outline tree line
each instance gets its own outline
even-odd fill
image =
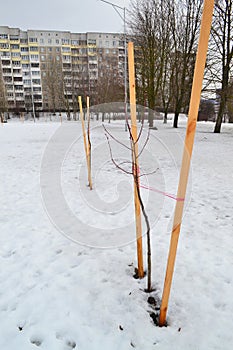
[[[164,112],[164,122],[166,123],[168,111],[174,113],[173,127],[178,127],[178,118],[180,113],[187,113],[191,91],[200,24],[203,2],[202,0],[131,0],[129,27],[131,35],[134,39],[137,49],[137,79],[138,103],[144,105],[146,102],[151,110],[158,108]],[[218,0],[215,5],[206,71],[203,90],[206,96],[217,95],[218,109],[214,132],[220,132],[223,119],[227,116],[229,122],[233,122],[233,83],[232,66],[233,44],[233,0]],[[150,124],[153,124],[153,115],[150,115]]]

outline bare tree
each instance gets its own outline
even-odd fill
[[[61,111],[63,108],[64,104],[63,81],[62,65],[60,61],[56,60],[56,58],[52,56],[52,60],[48,62],[42,79],[42,83],[44,94],[47,98],[48,107],[49,111],[55,114],[57,111]]]
[[[232,69],[233,45],[233,0],[219,0],[216,2],[212,29],[212,50],[214,50],[214,54],[211,66],[211,70],[213,81],[220,84],[219,94],[220,100],[218,113],[214,131],[216,133],[220,133],[223,117],[227,110],[230,88],[230,74]]]
[[[109,57],[98,57],[99,61],[98,68],[98,75],[96,83],[96,103],[99,104],[115,102],[122,101],[124,97],[124,88],[121,77],[119,75],[118,62],[114,56],[107,55]]]
[[[137,193],[139,200],[142,213],[145,220],[146,226],[147,248],[147,287],[146,291],[151,293],[152,289],[152,285],[151,276],[152,272],[151,263],[151,246],[150,225],[149,220],[143,201],[141,194],[139,180],[141,176],[149,175],[148,173],[146,174],[140,173],[137,164],[137,160],[141,155],[147,144],[149,140],[149,130],[145,141],[138,155],[137,155],[136,151],[140,138],[142,134],[144,124],[144,120],[143,118],[140,131],[136,140],[134,140],[130,126],[128,120],[126,120],[127,126],[128,131],[130,136],[130,146],[128,146],[118,140],[108,131],[104,125],[103,125],[108,143],[110,152],[111,159],[114,165],[119,169],[125,173],[133,176],[134,182],[136,186]],[[110,139],[111,139],[119,144],[123,147],[130,151],[131,155],[131,160],[122,164],[118,163],[114,158],[110,143]],[[123,166],[131,165],[131,170]],[[157,169],[149,174],[155,173],[158,169]]]
[[[178,120],[179,114],[187,109],[191,92],[191,88],[192,84],[195,61],[195,57],[197,46],[197,37],[199,30],[202,4],[202,0],[184,0],[180,1],[175,1],[173,6],[172,27],[172,31],[174,47],[173,52],[174,55],[173,60],[174,65],[173,86],[174,120],[173,127],[178,128]]]
[[[137,64],[137,81],[143,92],[139,89],[140,95],[140,99],[144,98],[151,110],[155,109],[156,105],[162,105],[165,112],[165,122],[168,109],[172,107],[175,113],[174,122],[174,127],[178,127],[178,119],[180,112],[186,110],[191,92],[191,86],[194,68],[194,61],[197,44],[197,36],[200,22],[202,0],[173,0],[148,0],[144,1],[138,0],[132,0],[131,18],[130,27],[138,47]],[[153,120],[149,114],[149,125],[153,126]],[[142,105],[144,101],[139,101]]]
[[[153,115],[152,111],[155,109],[157,96],[159,88],[159,84],[161,77],[159,66],[159,42],[157,34],[158,32],[158,17],[159,1],[149,0],[144,1],[140,0],[136,0],[131,2],[131,16],[130,25],[132,33],[138,49],[136,53],[136,60],[137,88],[139,92],[140,99],[138,102],[143,105],[147,101],[150,112],[148,117],[149,119],[149,126],[153,127]]]
[[[230,83],[228,91],[229,91],[227,103],[228,119],[229,123],[233,123],[233,78]]]

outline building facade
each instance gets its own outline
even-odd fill
[[[67,109],[74,110],[77,106],[77,95],[89,95],[95,103],[105,102],[97,100],[101,97],[97,89],[104,86],[104,81],[109,80],[106,84],[110,85],[110,80],[106,78],[109,73],[113,82],[122,88],[124,84],[124,61],[125,53],[123,35],[118,33],[75,33],[58,31],[32,30],[23,31],[18,28],[12,28],[5,26],[0,26],[0,77],[5,88],[4,92],[8,110],[13,111],[29,111],[33,109],[37,111],[55,111]]]

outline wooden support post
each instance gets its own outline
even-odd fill
[[[83,139],[85,152],[86,156],[87,167],[88,169],[88,150],[87,145],[86,134],[84,120],[82,104],[82,100],[81,96],[78,96],[78,99],[80,111],[80,117],[82,125]]]
[[[87,158],[88,174],[88,178],[90,190],[92,190],[92,186],[91,169],[91,149],[90,132],[90,103],[89,96],[87,96],[87,121],[88,125],[87,130]]]
[[[135,77],[134,54],[134,47],[132,42],[128,42],[128,54],[129,76],[130,100],[131,127],[132,136],[135,143],[135,149],[133,163],[134,161],[134,171],[139,173],[138,150],[138,145],[136,141],[138,137],[137,129],[136,110],[136,98]],[[137,189],[135,182],[134,183],[134,193],[135,211],[136,227],[137,247],[138,269],[138,274],[139,278],[144,278],[143,261],[142,237],[141,213],[140,206]]]
[[[177,196],[179,198],[185,198],[189,172],[196,127],[199,106],[205,66],[208,47],[209,36],[211,27],[214,4],[214,0],[205,0],[204,5],[197,54],[192,88],[186,133],[184,149]],[[172,280],[179,236],[182,220],[184,201],[177,201],[175,211],[168,258],[164,287],[160,311],[159,325],[163,327],[166,323],[166,316]]]

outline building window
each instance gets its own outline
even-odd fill
[[[56,60],[59,61],[60,61],[60,56],[56,56]]]
[[[60,52],[60,48],[58,46],[56,49],[56,52]]]
[[[22,55],[22,60],[29,60],[29,56],[27,55]]]
[[[52,39],[48,39],[48,43],[51,44],[52,43]]]
[[[96,40],[94,39],[89,39],[88,42],[89,45],[96,45]]]
[[[19,45],[15,44],[11,44],[11,49],[16,50],[20,49],[19,48]]]
[[[26,85],[30,85],[31,82],[32,81],[27,79],[22,82]]]
[[[34,68],[39,68],[39,63],[31,63],[31,67]]]
[[[62,47],[62,52],[70,52],[70,50],[71,52],[70,47]]]
[[[59,44],[59,39],[56,39],[56,44]]]
[[[65,55],[63,57],[64,60],[69,61],[70,61],[70,58],[72,57]]]
[[[8,39],[8,34],[0,34],[0,39]]]
[[[42,38],[40,38],[40,43],[43,44],[44,43],[44,39]],[[41,33],[41,35],[42,35],[42,34]]]
[[[21,47],[21,52],[28,52],[29,51],[28,47]]]
[[[70,41],[69,39],[62,39],[62,45],[67,45],[71,42]]]
[[[14,61],[12,62],[13,66],[20,66],[21,64],[21,62],[19,61]]]
[[[9,49],[9,44],[1,43],[0,46],[1,49]]]
[[[78,40],[71,40],[71,44],[74,45],[76,45],[77,47],[78,43]]]
[[[28,40],[26,39],[21,38],[20,41],[21,44],[27,44],[28,42]]]
[[[0,52],[0,56],[5,57],[10,57],[10,52]]]
[[[48,52],[52,52],[52,48],[50,46],[48,49]]]
[[[38,47],[34,46],[31,46],[30,49],[30,51],[35,51],[33,52],[38,51]]]
[[[37,38],[31,38],[33,37],[29,38],[29,42],[37,42]]]
[[[40,79],[32,79],[33,84],[41,85],[40,84]]]
[[[43,47],[41,47],[40,50],[41,52],[45,52],[45,48]]]
[[[11,53],[12,57],[20,57],[20,53],[18,52],[13,52]]]
[[[105,41],[105,46],[108,47],[109,47],[109,41]]]
[[[39,56],[37,55],[31,55],[31,59],[34,60],[38,60],[39,58]]]

